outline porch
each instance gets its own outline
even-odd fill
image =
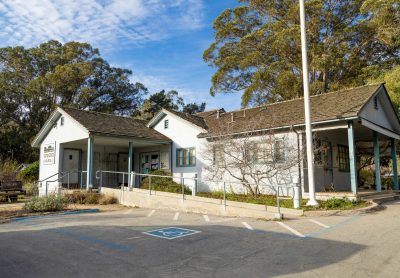
[[[118,187],[123,184],[126,186],[130,183],[130,175],[126,174],[134,171],[140,173],[147,173],[153,170],[164,169],[162,170],[171,171],[171,148],[172,144],[170,141],[152,140],[143,140],[136,138],[127,138],[93,135],[88,138],[64,143],[60,144],[60,167],[59,172],[63,173],[62,183],[64,188],[79,188],[90,189],[100,187],[100,181],[102,186],[111,187]],[[137,187],[141,181],[135,180],[131,183]],[[99,171],[103,171],[101,179],[95,175]]]
[[[365,195],[374,196],[374,192],[381,193],[382,191],[395,192],[399,190],[398,178],[397,159],[396,140],[400,136],[396,133],[360,119],[356,121],[351,120],[328,126],[324,126],[316,127],[313,131],[315,137],[314,142],[314,170],[316,198],[322,200],[336,197],[354,199],[360,198]],[[363,167],[362,162],[367,156],[373,165],[374,178],[372,183],[366,184],[360,177],[360,170]],[[392,187],[383,185],[383,176],[381,172],[382,166],[382,160],[384,160],[386,168],[391,167],[390,179],[394,182]],[[308,199],[308,191],[307,168],[303,168],[304,185],[303,196]],[[308,165],[303,162],[303,166]]]

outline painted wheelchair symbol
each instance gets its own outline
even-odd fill
[[[150,231],[146,232],[142,232],[145,234],[156,237],[166,239],[173,239],[191,235],[201,232],[184,228],[168,227],[169,228],[164,228]]]

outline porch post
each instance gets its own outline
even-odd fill
[[[93,186],[93,166],[94,148],[94,141],[93,137],[90,136],[88,139],[87,152],[87,176],[86,189],[88,190],[92,188]]]
[[[379,142],[378,133],[375,131],[373,131],[373,135],[374,151],[375,170],[375,178],[376,190],[377,192],[381,192],[381,185],[380,166],[380,153]]]
[[[128,163],[128,186],[130,186],[131,182],[131,175],[130,173],[132,172],[133,158],[133,143],[131,142],[129,142],[129,146]]]
[[[354,130],[352,121],[348,121],[348,135],[349,155],[350,171],[351,189],[353,194],[357,194],[357,177],[355,148]]]
[[[394,138],[391,138],[391,147],[392,165],[393,174],[394,184],[394,190],[397,191],[399,190],[398,175],[397,158],[397,156],[396,143]]]

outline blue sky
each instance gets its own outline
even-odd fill
[[[99,48],[103,57],[113,65],[131,69],[133,73],[132,80],[141,82],[147,86],[152,93],[162,89],[179,91],[187,102],[207,102],[207,109],[223,107],[227,110],[232,110],[240,107],[240,94],[210,96],[209,91],[211,83],[211,77],[215,69],[210,68],[202,59],[202,53],[210,44],[213,40],[213,32],[212,25],[213,21],[224,9],[238,6],[237,0],[27,0],[0,0],[0,47],[20,45],[30,47],[51,39],[56,39],[62,42],[73,40],[89,42],[95,47]]]

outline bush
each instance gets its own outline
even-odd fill
[[[25,190],[26,194],[26,195],[30,196],[34,195],[38,195],[38,188],[36,184],[32,182],[28,182],[23,185],[23,189]]]
[[[170,176],[168,177],[151,177],[151,189],[155,191],[161,191],[175,193],[182,193],[182,185],[173,181],[172,175],[168,172],[161,170],[155,170],[150,173],[150,174],[155,175],[166,176]],[[140,188],[144,189],[148,189],[149,187],[149,177],[145,177],[140,185]],[[189,188],[185,187],[184,186],[184,190],[185,194],[191,194],[191,190]]]
[[[91,192],[79,191],[75,191],[71,193],[66,195],[66,197],[69,201],[70,203],[81,204],[99,204],[103,205],[112,204],[116,204],[118,201],[115,197],[97,193]]]
[[[342,198],[332,198],[325,201],[318,201],[318,204],[319,203],[317,207],[310,207],[306,206],[305,208],[308,210],[318,209],[333,210],[346,210],[359,208],[364,207],[368,204],[364,201],[353,201],[346,198],[340,199]]]
[[[16,170],[18,166],[18,162],[10,159],[6,159],[1,161],[0,162],[0,181],[13,181],[17,180],[17,174]]]
[[[100,200],[99,198],[99,203],[100,205],[117,204],[118,202],[117,198],[113,196],[105,195],[101,195]]]
[[[21,181],[28,182],[32,182],[38,180],[39,176],[39,161],[35,161],[29,165],[18,174],[19,178],[23,180]]]
[[[24,205],[24,209],[28,212],[51,212],[64,210],[67,206],[68,205],[68,201],[67,199],[63,197],[59,197],[55,195],[50,195],[48,196],[38,197],[34,197]]]

